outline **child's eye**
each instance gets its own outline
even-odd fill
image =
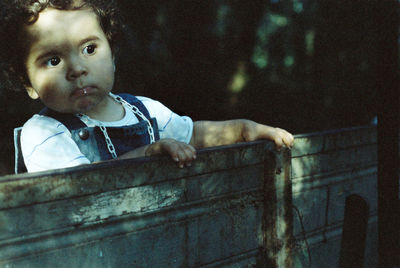
[[[47,59],[46,65],[49,66],[57,66],[61,61],[60,57],[56,56],[53,57],[48,60]]]
[[[96,48],[96,46],[92,44],[93,45],[89,45],[84,48],[83,51],[84,54],[89,54],[89,55],[94,53]]]

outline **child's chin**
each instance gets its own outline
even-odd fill
[[[94,106],[94,105],[93,101],[85,99],[83,99],[79,101],[77,107],[78,113],[86,113],[90,111]]]

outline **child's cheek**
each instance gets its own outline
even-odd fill
[[[40,98],[45,105],[51,108],[54,108],[54,105],[67,100],[66,98],[69,96],[69,90],[62,85],[61,83],[57,83],[55,80],[49,79],[45,79],[43,80],[42,80],[40,84],[41,84],[38,91]]]
[[[42,92],[47,91],[52,88],[56,87],[55,83],[54,82],[55,77],[54,73],[44,70],[40,68],[33,68],[29,70],[28,69],[28,74],[33,87],[39,94],[40,95],[42,95]]]
[[[114,73],[114,67],[111,63],[104,65],[104,61],[101,63],[99,63],[96,71],[96,78],[98,86],[99,86],[106,90],[111,90],[113,86],[115,74]],[[89,75],[89,76],[94,75],[94,73],[90,74]]]

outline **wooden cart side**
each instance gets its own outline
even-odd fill
[[[290,267],[291,219],[290,215],[289,166],[281,164],[284,159],[290,159],[286,152],[274,153],[272,143],[262,141],[200,150],[197,159],[192,167],[180,169],[167,157],[146,158],[107,162],[54,171],[0,177],[0,265],[14,267],[208,267],[233,267],[251,265],[267,267],[271,264],[281,267]]]

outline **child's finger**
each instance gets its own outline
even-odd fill
[[[171,152],[171,156],[173,156],[174,161],[177,162],[178,167],[183,168],[186,164],[186,166],[190,166],[193,159],[194,161],[195,157],[195,152],[194,148],[183,143],[176,143],[171,150],[174,150]]]
[[[283,137],[283,141],[288,148],[292,148],[294,141],[294,137],[289,133],[285,133],[287,134]]]
[[[191,166],[192,161],[196,158],[195,155],[196,154],[195,149],[191,146],[186,144],[182,144],[181,150],[182,150],[183,157],[183,161],[186,166]]]
[[[289,148],[291,148],[293,144],[293,138],[292,134],[291,134],[285,130],[284,129],[276,128],[276,135],[275,140],[277,144],[280,148],[283,146],[285,146]]]
[[[184,151],[180,149],[176,152],[176,153],[179,160],[178,163],[177,162],[179,168],[183,168],[185,164],[186,160],[186,155]]]
[[[191,160],[192,160],[196,159],[197,155],[196,157],[196,149],[192,146],[188,144],[183,144],[185,145],[185,149],[187,154]]]

